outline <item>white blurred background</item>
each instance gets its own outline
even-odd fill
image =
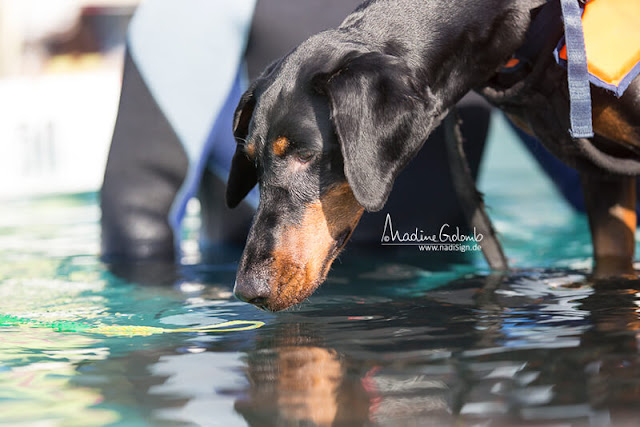
[[[74,193],[98,190],[101,183],[119,98],[126,28],[139,0],[0,0],[0,200],[23,198],[37,195]]]

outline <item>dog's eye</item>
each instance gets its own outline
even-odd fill
[[[301,163],[307,163],[314,159],[315,155],[315,153],[311,151],[304,151],[300,152],[297,152],[295,156],[297,160]]]

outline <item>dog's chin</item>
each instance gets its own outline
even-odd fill
[[[340,250],[336,250],[329,260],[326,261],[319,277],[309,279],[308,275],[302,273],[303,269],[297,270],[298,274],[294,273],[284,279],[282,277],[279,282],[271,287],[272,294],[259,308],[272,312],[281,311],[301,303],[311,296],[320,286],[325,280],[328,272],[339,251]]]
[[[301,303],[312,295],[315,290],[320,286],[324,279],[319,279],[310,284],[305,284],[303,289],[301,289],[297,286],[285,283],[279,286],[276,294],[266,300],[265,303],[260,305],[259,308],[268,311],[275,312],[284,310]]]
[[[328,272],[331,266],[348,241],[353,231],[353,228],[348,228],[341,233],[335,240],[320,269],[315,270],[319,272],[319,277],[310,272],[306,265],[297,265],[293,263],[286,263],[284,268],[278,268],[279,274],[276,283],[272,283],[271,288],[271,296],[262,303],[256,306],[264,310],[274,312],[284,310],[302,302],[311,296],[315,291],[325,280]]]

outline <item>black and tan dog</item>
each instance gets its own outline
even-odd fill
[[[543,141],[548,149],[581,173],[593,239],[596,277],[632,275],[635,226],[635,177],[640,150],[640,78],[634,81],[621,99],[592,87],[595,138],[574,140],[569,136],[569,110],[566,71],[555,63],[551,53],[558,39],[551,36],[529,66],[509,76],[499,72],[524,41],[532,21],[546,1],[514,0],[467,1],[380,0],[365,2],[338,27],[309,38],[284,58],[271,65],[243,96],[234,118],[234,132],[238,141],[227,188],[227,205],[235,207],[256,183],[260,183],[260,204],[237,272],[236,297],[269,310],[281,310],[304,300],[323,282],[332,263],[349,238],[364,210],[377,211],[383,207],[396,177],[454,105],[465,94],[474,89],[508,113],[517,124]]]

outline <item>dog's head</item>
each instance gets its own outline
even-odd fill
[[[234,118],[234,134],[238,143],[233,160],[226,193],[228,207],[235,207],[258,182],[260,190],[260,202],[239,266],[234,292],[237,297],[268,310],[281,310],[304,300],[323,282],[332,263],[350,237],[364,210],[377,211],[385,204],[396,176],[421,147],[434,120],[436,106],[427,101],[423,90],[417,87],[407,65],[397,57],[380,52],[363,51],[356,45],[336,42],[336,34],[323,33],[306,41],[290,54],[268,68],[251,86],[241,99]]]

